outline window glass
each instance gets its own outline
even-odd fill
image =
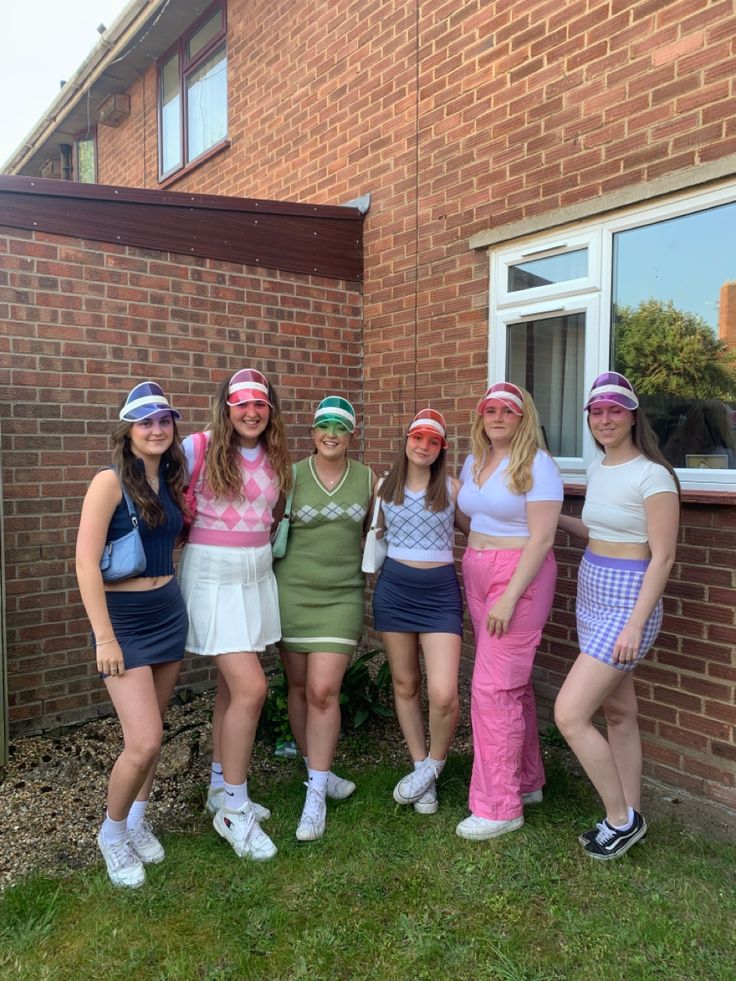
[[[532,391],[549,450],[556,457],[578,457],[582,455],[582,412],[584,384],[585,315],[580,313],[514,322],[507,326],[506,350],[507,360],[505,377],[510,381]]]
[[[161,122],[162,126],[161,141],[161,164],[162,172],[166,173],[181,164],[181,111],[179,55],[175,54],[163,67],[160,74],[161,96]]]
[[[227,132],[226,54],[223,47],[205,61],[198,70],[189,75],[187,82],[188,159],[192,159],[225,137]]]
[[[96,183],[96,142],[94,137],[80,138],[76,140],[76,177],[77,181],[87,183]]]
[[[188,60],[194,58],[222,29],[222,14],[219,10],[208,20],[190,37],[186,47],[187,49],[186,55]]]
[[[588,256],[585,248],[559,254],[535,259],[509,266],[508,271],[508,292],[515,292],[567,281],[587,276]]]
[[[613,234],[612,303],[612,366],[628,376],[637,390],[667,459],[677,468],[736,469],[736,433],[734,427],[736,404],[736,252],[733,247],[736,224],[736,204],[731,203]]]

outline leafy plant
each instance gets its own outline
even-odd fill
[[[384,702],[391,687],[391,677],[388,663],[384,660],[373,677],[368,665],[380,652],[374,649],[365,652],[353,660],[344,677],[340,697],[343,729],[358,729],[372,716],[384,718],[393,717],[393,710]]]
[[[267,696],[260,716],[258,733],[260,737],[278,742],[289,742],[293,740],[288,714],[288,681],[282,668],[278,667],[269,678]]]

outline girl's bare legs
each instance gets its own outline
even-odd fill
[[[458,675],[461,647],[461,639],[459,635],[440,633],[425,633],[420,636],[427,678],[427,688],[429,707],[430,758],[434,760],[444,760],[449,750],[457,723],[459,709],[458,698]]]
[[[640,812],[641,800],[642,753],[640,730],[638,724],[638,706],[635,692],[633,672],[627,672],[618,687],[604,702],[603,707],[607,722],[607,737],[623,789],[627,805]]]
[[[592,723],[593,717],[604,702],[617,692],[622,684],[631,683],[621,671],[581,652],[573,665],[558,695],[555,707],[555,721],[566,740],[574,752],[603,801],[608,822],[616,826],[625,826],[628,822],[628,802],[615,756],[608,742]],[[624,752],[630,736],[618,740],[618,752]],[[625,772],[630,764],[624,763]]]
[[[425,760],[426,754],[426,741],[420,694],[421,686],[421,674],[418,650],[418,635],[414,633],[392,632],[383,632],[382,636],[391,671],[396,713],[406,743],[413,761]]]
[[[227,783],[241,785],[246,782],[255,734],[267,691],[266,679],[257,652],[239,652],[217,655],[217,664],[219,675],[227,688],[229,699],[220,724],[220,745],[224,779]]]

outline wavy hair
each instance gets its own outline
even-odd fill
[[[148,483],[142,462],[132,451],[130,433],[134,423],[122,421],[116,425],[111,434],[112,462],[123,485],[133,501],[141,518],[148,527],[154,527],[166,523],[166,514],[157,496]],[[162,456],[160,468],[161,475],[166,482],[171,498],[180,510],[185,511],[183,492],[186,473],[186,464],[176,420],[172,416],[173,428],[173,440],[171,445]]]
[[[675,483],[678,494],[681,499],[681,487],[679,479],[674,469],[664,456],[659,447],[656,435],[652,429],[646,415],[640,408],[636,410],[629,410],[634,418],[634,422],[631,433],[633,443],[640,453],[652,462],[663,466],[671,475]],[[593,437],[598,449],[605,454],[605,448]],[[586,418],[590,430],[589,411]]]
[[[512,440],[509,455],[509,462],[505,475],[505,481],[508,487],[515,494],[525,494],[533,487],[532,466],[538,450],[547,452],[537,410],[530,393],[518,385],[523,397],[523,412],[520,425]],[[474,458],[473,477],[477,484],[481,472],[488,462],[492,444],[484,429],[483,415],[476,413],[471,428],[471,449]]]
[[[240,462],[240,444],[230,419],[227,399],[230,380],[230,375],[219,384],[214,401],[210,427],[211,437],[207,449],[205,475],[206,482],[217,497],[243,498],[243,480]],[[259,439],[265,450],[278,481],[280,494],[287,495],[292,485],[291,457],[288,450],[285,430],[281,414],[279,400],[276,392],[269,381],[268,386],[268,400],[271,406],[268,424]]]
[[[435,512],[443,511],[450,503],[447,491],[446,460],[447,450],[443,447],[430,467],[430,476],[425,495],[425,506],[427,510]],[[380,497],[397,505],[403,504],[405,487],[407,476],[407,463],[406,448],[408,435],[403,438],[397,459],[389,471],[379,492]]]

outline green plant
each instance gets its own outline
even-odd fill
[[[267,696],[260,716],[258,732],[259,737],[277,742],[289,742],[293,740],[288,714],[288,681],[282,668],[278,667],[269,678]]]
[[[391,687],[391,677],[388,663],[384,660],[373,676],[368,664],[381,652],[377,650],[369,650],[355,658],[349,667],[344,677],[340,697],[343,729],[358,729],[372,716],[386,718],[393,717],[393,710],[384,702]]]

